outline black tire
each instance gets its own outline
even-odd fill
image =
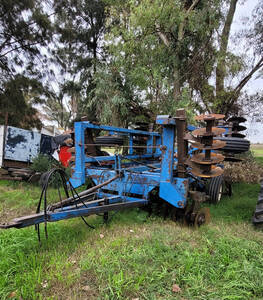
[[[256,226],[262,229],[263,221],[263,180],[260,181],[261,185],[260,190],[256,207],[255,211],[252,217],[252,223]]]
[[[223,193],[224,186],[224,182],[223,175],[220,175],[222,176],[212,177],[208,185],[208,189],[207,193],[210,197],[210,202],[215,204],[219,203],[222,197]]]
[[[109,144],[118,145],[123,145],[124,141],[122,137],[110,136],[100,136],[95,139],[95,144],[101,144],[105,145]]]
[[[224,194],[230,197],[231,197],[233,193],[232,188],[232,184],[230,182],[224,181],[225,186],[225,190],[226,190]]]
[[[234,137],[217,137],[214,139],[224,141],[226,142],[226,145],[222,148],[220,150],[225,152],[240,153],[244,152],[249,151],[250,147],[250,142],[247,140],[242,138]]]

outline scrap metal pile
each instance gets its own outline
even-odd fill
[[[179,109],[174,117],[163,115],[157,116],[156,123],[161,129],[161,133],[152,131],[138,130],[106,126],[86,121],[76,122],[73,135],[74,146],[69,150],[71,154],[72,176],[68,182],[63,170],[55,169],[47,173],[43,185],[43,189],[37,209],[36,214],[22,217],[15,219],[10,223],[0,225],[0,228],[20,228],[35,225],[39,232],[39,224],[44,223],[46,229],[47,223],[80,216],[87,225],[85,217],[94,214],[102,214],[106,222],[109,212],[132,207],[146,207],[150,213],[156,204],[165,208],[165,214],[176,220],[183,219],[188,225],[199,226],[210,220],[209,208],[201,208],[201,204],[210,198],[214,203],[219,201],[223,191],[223,164],[224,156],[217,152],[227,145],[226,141],[221,140],[220,136],[225,133],[225,129],[216,127],[216,122],[224,118],[224,115],[212,114],[199,116],[195,119],[206,124],[205,128],[195,128],[187,125],[185,110]],[[58,175],[66,197],[62,199],[62,192],[58,189],[59,202],[50,204],[47,198],[47,191],[51,179],[54,174]],[[91,183],[90,187],[80,194],[75,189],[86,184],[88,178]],[[120,151],[112,155],[103,150],[105,146],[114,148]],[[100,133],[108,132],[107,136],[94,137]]]

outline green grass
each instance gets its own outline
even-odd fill
[[[233,186],[234,189],[233,196],[230,197],[226,196],[216,205],[205,205],[210,207],[211,216],[214,221],[219,220],[227,224],[228,223],[237,222],[235,223],[245,222],[249,222],[251,218],[253,212],[258,198],[258,194],[261,187],[257,184],[235,183]]]
[[[255,158],[258,163],[263,164],[263,144],[253,144],[255,145],[251,145],[251,149]]]
[[[148,218],[146,212],[136,209],[116,213],[109,225],[104,225],[100,216],[88,218],[89,223],[95,226],[95,230],[89,229],[79,218],[48,224],[49,239],[45,240],[42,225],[41,230],[42,244],[38,245],[37,236],[33,227],[18,230],[14,229],[0,231],[0,299],[150,299],[263,299],[263,232],[251,226],[251,217],[256,205],[259,189],[258,184],[234,184],[234,197],[224,197],[217,206],[210,206],[212,222],[196,230],[155,216]],[[34,210],[39,198],[40,188],[26,184],[0,181],[0,196],[1,214],[11,210],[11,216]],[[179,285],[181,291],[177,293],[173,291],[173,284]],[[51,190],[51,197],[56,198],[56,190]]]
[[[256,161],[260,164],[263,164],[263,157],[259,157],[255,156]]]

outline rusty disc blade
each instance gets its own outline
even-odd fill
[[[212,145],[206,145],[196,142],[192,143],[192,145],[195,149],[196,148],[203,150],[213,150],[223,148],[226,144],[226,142],[218,140],[214,140]]]
[[[211,153],[210,156],[211,159],[210,160],[206,160],[205,157],[205,153],[198,153],[200,154],[196,154],[191,158],[191,162],[192,161],[199,164],[217,164],[223,161],[224,160],[224,156],[221,154]]]
[[[200,128],[193,131],[192,134],[196,136],[217,136],[222,134],[226,131],[225,130],[224,128],[212,127],[212,130],[209,132],[206,131],[206,128]]]
[[[237,116],[232,116],[234,117],[230,117],[227,121],[228,122],[237,122],[240,123],[245,122],[248,120],[246,118]]]
[[[201,226],[202,225],[210,223],[211,219],[210,210],[208,207],[202,207],[204,208],[200,208],[197,213],[195,218],[194,227],[197,228]]]
[[[237,132],[242,131],[243,131],[247,129],[245,126],[239,125],[234,125],[232,128],[233,131],[239,131]]]
[[[210,171],[203,171],[199,169],[193,169],[191,170],[192,174],[198,177],[207,178],[216,177],[222,175],[224,171],[223,170],[222,168],[218,167],[212,166]]]
[[[222,114],[204,114],[202,115],[197,116],[196,115],[195,120],[199,121],[203,121],[207,118],[214,118],[216,120],[222,119],[226,116]]]

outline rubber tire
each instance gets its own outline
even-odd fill
[[[210,202],[215,204],[219,203],[223,194],[224,182],[223,175],[222,175],[215,177],[211,178],[211,179],[208,186],[208,192],[207,192],[210,197]]]
[[[250,141],[247,140],[242,138],[232,137],[217,137],[214,139],[224,141],[226,142],[226,145],[222,148],[218,150],[220,150],[225,152],[240,153],[248,151],[250,148]]]
[[[95,139],[95,144],[101,144],[105,145],[110,144],[119,145],[123,145],[124,143],[124,141],[122,137],[110,136],[100,136]]]

